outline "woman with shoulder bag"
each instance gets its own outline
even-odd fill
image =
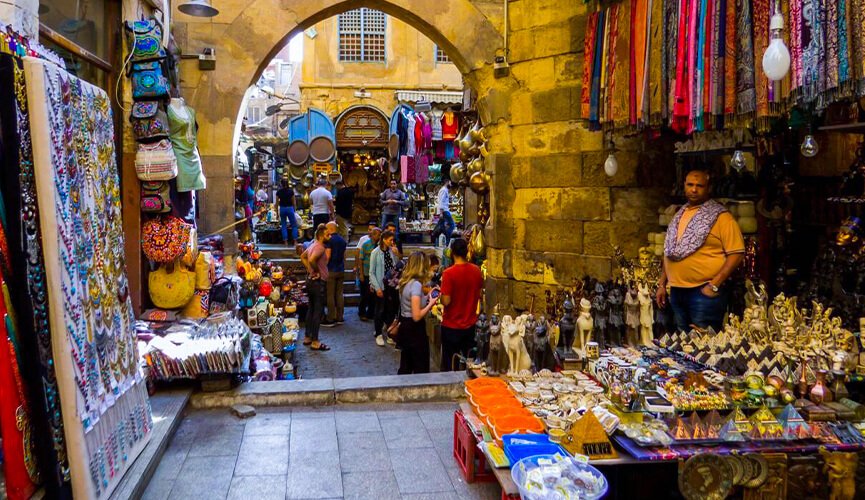
[[[426,296],[423,292],[423,286],[430,278],[430,271],[429,260],[423,252],[416,251],[409,258],[399,283],[400,297],[400,315],[397,342],[401,349],[400,367],[397,374],[430,373],[430,352],[426,329],[426,316],[438,300],[438,289],[434,289]]]
[[[394,233],[390,231],[384,231],[379,240],[379,244],[372,252],[370,258],[370,290],[374,298],[375,307],[374,312],[374,332],[376,344],[380,346],[385,346],[385,336],[388,344],[395,344],[385,332],[387,326],[398,316],[399,299],[397,290],[391,283],[392,278],[395,274],[400,263],[399,258],[395,252]]]

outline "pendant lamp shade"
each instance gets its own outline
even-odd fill
[[[182,13],[192,16],[199,17],[214,17],[220,12],[210,4],[210,0],[189,0],[179,5],[178,8]]]

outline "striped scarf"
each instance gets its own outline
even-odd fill
[[[736,7],[739,14],[737,21],[736,34],[737,40],[736,75],[737,113],[740,119],[747,119],[756,111],[756,96],[754,74],[754,60],[753,43],[751,27],[751,0],[736,0]]]
[[[594,12],[589,14],[588,19],[584,43],[584,61],[582,83],[581,116],[584,119],[590,119],[591,111],[591,103],[592,81],[594,61],[595,47],[597,32],[598,13]]]

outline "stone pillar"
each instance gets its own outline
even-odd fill
[[[3,23],[11,25],[13,29],[33,40],[37,40],[39,32],[39,23],[38,16],[39,0],[0,0],[0,19]]]

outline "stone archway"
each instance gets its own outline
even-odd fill
[[[184,62],[181,69],[182,91],[197,112],[199,127],[199,145],[209,186],[201,198],[202,231],[209,234],[233,223],[233,140],[238,114],[247,88],[256,81],[272,57],[288,44],[291,37],[318,22],[348,10],[363,7],[378,9],[407,23],[423,33],[446,51],[464,76],[467,84],[477,91],[479,108],[484,123],[490,123],[500,130],[492,146],[510,144],[507,122],[507,99],[489,99],[497,90],[515,86],[512,78],[493,79],[492,65],[497,52],[503,47],[503,36],[490,19],[469,0],[388,0],[354,1],[327,0],[313,3],[300,0],[232,0],[219,3],[220,15],[213,19],[193,18],[174,11],[175,36],[185,53],[200,53],[204,47],[214,48],[217,56],[216,70],[200,72],[193,62]],[[234,245],[231,230],[223,231],[227,245]]]

